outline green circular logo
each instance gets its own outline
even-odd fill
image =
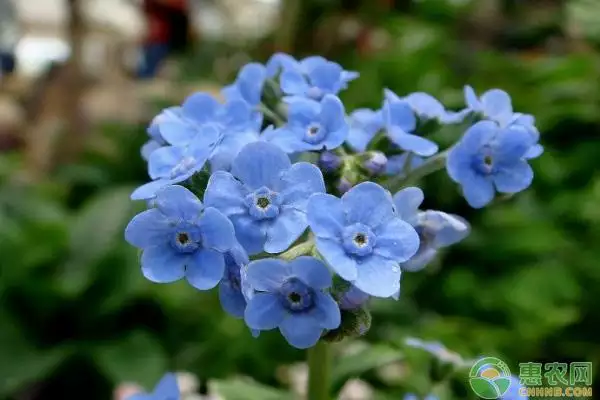
[[[506,394],[510,387],[511,383],[511,374],[510,370],[505,362],[497,358],[491,357],[486,357],[477,361],[470,370],[469,375],[469,383],[474,393],[484,399],[497,399]]]

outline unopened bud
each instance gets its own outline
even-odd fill
[[[370,153],[368,158],[364,161],[363,165],[370,173],[374,174],[378,174],[382,173],[385,169],[387,164],[387,158],[383,152],[375,151]]]
[[[325,172],[332,172],[338,169],[342,162],[341,158],[333,152],[326,151],[320,154],[319,161],[319,167]]]

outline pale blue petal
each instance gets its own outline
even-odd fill
[[[345,112],[343,104],[337,96],[331,95],[326,95],[321,102],[320,120],[324,127],[330,132],[348,128],[345,121]]]
[[[464,196],[470,206],[474,208],[481,208],[489,203],[493,200],[495,193],[494,186],[491,179],[474,173],[468,179],[461,181]]]
[[[320,65],[321,65],[328,62],[328,60],[321,56],[307,56],[300,61],[299,65],[303,72],[307,73],[311,71]]]
[[[241,149],[247,144],[258,141],[258,133],[251,129],[243,129],[245,130],[234,131],[230,131],[224,135],[223,139],[215,151],[210,158],[211,171],[213,172],[221,170],[227,171],[231,169],[231,164]]]
[[[400,289],[400,278],[401,272],[399,264],[395,261],[377,255],[373,255],[362,260],[357,269],[358,273],[356,278],[352,283],[358,288],[364,292],[373,296],[386,298],[391,296]]]
[[[404,99],[419,116],[425,119],[438,119],[445,114],[445,108],[435,97],[423,92],[416,92],[408,95]]]
[[[493,137],[498,133],[499,129],[497,123],[490,121],[479,121],[468,129],[460,140],[459,146],[463,147],[466,152],[477,153],[483,145],[488,144]]]
[[[250,63],[243,66],[238,75],[237,82],[240,91],[243,97],[249,104],[254,105],[260,103],[263,85],[266,77],[266,70],[263,65],[256,63]]]
[[[256,142],[247,145],[242,149],[234,161],[232,168],[232,174],[242,181],[252,191],[264,186],[271,188],[276,185],[282,172],[290,168],[291,163],[287,154],[275,145],[264,142]]]
[[[459,183],[468,178],[474,173],[473,171],[472,164],[475,156],[470,152],[468,152],[460,143],[452,148],[449,153],[446,163],[446,169],[450,178],[454,181]]]
[[[299,349],[305,349],[314,346],[321,336],[323,330],[315,319],[310,314],[289,314],[282,322],[279,327],[280,331],[289,344]]]
[[[209,179],[204,196],[204,201],[206,206],[215,207],[226,215],[242,214],[246,212],[246,207],[244,203],[244,198],[247,193],[240,182],[233,177],[230,173],[222,171],[217,171],[212,174]]]
[[[317,237],[326,238],[335,238],[340,236],[345,223],[345,217],[340,199],[332,195],[326,194],[316,194],[310,197],[307,206],[307,219],[312,231]]]
[[[388,259],[398,262],[404,262],[414,255],[418,250],[420,242],[419,237],[415,229],[408,223],[396,217],[384,223],[376,232],[377,237],[374,249],[374,253]]]
[[[324,293],[319,291],[315,293],[314,299],[316,307],[311,313],[321,327],[329,330],[338,328],[341,322],[341,318],[339,306],[330,294]]]
[[[494,183],[499,193],[516,193],[521,191],[530,186],[533,180],[533,170],[525,160],[521,160],[514,165],[504,168],[499,168],[499,169],[494,176]]]
[[[379,185],[372,182],[363,182],[354,187],[343,195],[341,199],[343,209],[346,215],[346,219],[349,224],[358,223],[362,223],[373,228],[375,228],[394,217],[394,206],[391,194],[385,189]]]
[[[339,91],[342,82],[341,77],[343,69],[339,64],[329,61],[318,65],[309,72],[309,76],[312,84],[317,87],[324,90],[328,93],[335,94]]]
[[[288,249],[302,234],[306,230],[307,224],[305,212],[286,206],[281,208],[280,214],[267,229],[267,238],[264,247],[264,251],[268,253],[275,254],[280,253]]]
[[[291,276],[291,268],[289,264],[282,260],[274,258],[266,258],[250,262],[246,269],[246,276],[247,282],[254,290],[272,292],[278,292],[283,283]]]
[[[278,294],[264,293],[257,293],[248,303],[245,310],[244,317],[246,323],[251,329],[262,330],[269,330],[278,327],[284,320],[287,314],[280,301]]]
[[[141,154],[143,159],[147,161],[152,153],[156,150],[162,147],[163,147],[163,145],[155,140],[151,139],[144,144],[141,149]]]
[[[507,122],[511,119],[513,112],[511,100],[510,96],[506,92],[499,89],[491,89],[483,94],[481,97],[481,102],[483,107],[483,111],[485,115],[501,123]]]
[[[403,100],[395,93],[389,89],[385,88],[383,89],[385,101],[390,102],[399,102]]]
[[[358,78],[359,78],[360,74],[358,72],[354,71],[347,71],[343,70],[341,74],[341,81],[345,83],[347,83]]]
[[[166,243],[169,235],[172,231],[172,227],[169,220],[158,209],[150,209],[134,216],[125,229],[125,240],[137,248],[145,248]]]
[[[437,255],[437,249],[429,247],[423,250],[418,252],[415,256],[406,262],[400,265],[403,271],[415,272],[422,269],[435,259]]]
[[[236,237],[239,242],[248,253],[250,255],[254,255],[262,252],[266,239],[266,225],[261,221],[257,221],[245,214],[240,214],[238,215],[231,215],[230,218],[234,226]]]
[[[194,138],[197,132],[196,128],[191,125],[190,122],[180,118],[176,119],[172,118],[159,123],[159,127],[161,134],[165,141],[174,146],[184,146],[190,143]]]
[[[133,192],[130,197],[133,200],[147,200],[155,197],[157,191],[176,182],[172,179],[159,179],[154,181],[147,183],[137,188]]]
[[[496,165],[500,164],[509,166],[517,162],[523,157],[533,144],[530,136],[524,129],[513,129],[509,128],[500,132],[497,137],[497,141],[495,144],[493,158]]]
[[[218,101],[210,94],[200,92],[191,95],[185,99],[182,105],[182,109],[185,117],[192,119],[197,122],[204,123],[211,120],[215,115],[220,105]]]
[[[274,189],[279,192],[282,198],[282,203],[293,207],[299,210],[306,211],[308,200],[310,196],[316,193],[325,193],[325,186],[323,176],[319,168],[312,164],[305,162],[300,162],[295,164],[281,175],[280,180]]]
[[[404,150],[412,152],[420,156],[430,156],[438,152],[438,145],[430,140],[416,135],[406,133],[403,130],[393,127],[388,130],[388,135],[392,141]]]
[[[299,148],[303,149],[309,147],[308,143],[303,142],[301,136],[300,138],[295,129],[284,128],[265,131],[262,136],[262,140],[278,147],[286,153],[291,154],[299,151]]]
[[[543,154],[544,150],[543,146],[539,144],[536,144],[529,148],[529,150],[525,153],[524,158],[527,159],[534,159],[538,157]]]
[[[313,100],[301,98],[298,98],[290,103],[288,113],[290,124],[297,125],[304,127],[317,120],[321,111],[321,106],[319,102]]]
[[[206,208],[199,221],[202,238],[202,243],[204,247],[216,250],[220,252],[224,252],[229,250],[236,244],[234,228],[231,222],[228,218],[215,208],[210,207]]]
[[[182,160],[185,155],[185,152],[183,148],[174,146],[165,146],[154,151],[150,156],[148,162],[148,171],[149,175],[153,180],[161,178],[170,178],[172,169]]]
[[[347,254],[341,242],[334,240],[317,237],[316,242],[316,247],[321,255],[333,270],[345,280],[352,281],[357,278],[357,261]]]
[[[191,191],[184,187],[179,185],[171,185],[173,186],[168,186],[156,192],[156,197],[154,201],[154,206],[158,208],[163,214],[174,219],[180,219],[188,221],[197,219],[201,214],[203,207],[202,203]]]
[[[142,252],[141,261],[141,267],[143,275],[150,281],[158,283],[170,283],[179,280],[185,276],[185,267],[188,259],[187,255],[176,252],[168,243],[164,244],[147,248]]]
[[[201,290],[208,290],[214,288],[221,280],[223,276],[225,268],[224,255],[217,251],[209,249],[203,249],[194,253],[190,258],[185,274],[186,279],[194,288]]]
[[[225,311],[231,315],[237,318],[243,318],[246,305],[246,301],[242,293],[239,288],[233,288],[229,282],[222,281],[219,286],[219,299],[222,306]]]
[[[428,210],[423,213],[422,220],[424,225],[435,232],[432,245],[437,248],[442,247],[446,247],[456,243],[464,239],[470,233],[470,225],[465,219],[457,215],[449,214],[439,211]]]
[[[290,69],[299,68],[299,62],[291,56],[287,54],[283,53],[276,53],[271,56],[266,65],[266,69],[268,77],[272,77],[278,74],[281,69],[287,70]]]
[[[325,149],[330,150],[337,148],[343,144],[346,139],[348,135],[348,126],[343,124],[340,129],[333,131],[328,132],[326,137],[322,144]]]
[[[154,396],[158,399],[163,400],[174,400],[179,398],[180,391],[175,373],[166,373],[156,386],[153,392]]]
[[[282,92],[289,95],[304,95],[309,89],[309,85],[305,78],[302,74],[295,70],[286,70],[281,73],[280,79],[280,84]]]
[[[419,206],[421,205],[424,199],[424,193],[419,187],[408,187],[401,190],[394,195],[393,199],[396,211],[400,218],[408,222],[412,222],[418,211]]]
[[[384,118],[388,127],[395,126],[406,132],[412,132],[416,127],[417,119],[410,105],[404,101],[396,101],[392,102],[387,102],[384,106]]]
[[[467,85],[464,88],[464,93],[465,101],[467,105],[467,107],[477,112],[481,111],[482,106],[474,90],[471,86]]]
[[[320,290],[329,288],[332,284],[332,279],[331,274],[326,265],[316,258],[307,256],[300,256],[290,262],[291,274],[295,276],[307,285],[315,289]]]

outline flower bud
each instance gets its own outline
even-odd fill
[[[340,309],[345,310],[351,310],[359,308],[365,304],[369,300],[370,296],[354,286],[351,286],[348,290],[344,292],[339,301]]]
[[[321,153],[318,163],[320,168],[325,172],[333,172],[339,168],[342,162],[341,158],[333,152],[326,151]]]
[[[342,320],[340,325],[337,329],[329,331],[322,339],[331,342],[338,342],[347,337],[357,337],[366,334],[370,328],[371,324],[371,314],[366,308],[362,307],[351,310],[341,310],[341,314]]]
[[[387,158],[383,152],[375,151],[370,153],[367,159],[363,162],[363,166],[372,174],[378,174],[384,171],[386,167],[387,163]]]
[[[347,178],[343,177],[342,178],[341,177],[336,185],[337,191],[341,194],[343,194],[350,190],[353,186],[353,185]]]

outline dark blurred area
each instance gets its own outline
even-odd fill
[[[297,56],[323,55],[361,74],[341,96],[347,108],[380,107],[385,87],[399,94],[421,91],[434,95],[450,108],[464,108],[463,85],[470,84],[479,92],[498,87],[511,94],[515,110],[535,115],[546,154],[532,162],[536,175],[532,189],[479,211],[470,208],[443,172],[423,181],[426,207],[459,214],[471,222],[473,233],[420,273],[404,273],[400,301],[378,301],[373,304],[373,327],[358,345],[358,360],[352,343],[338,346],[340,360],[332,373],[337,388],[349,377],[361,377],[375,392],[364,399],[397,399],[407,392],[426,392],[433,378],[425,361],[408,362],[401,344],[407,335],[437,340],[468,358],[486,354],[501,357],[516,373],[520,362],[600,361],[598,334],[600,289],[600,8],[599,0],[260,0],[138,1],[108,0],[0,0],[0,399],[33,400],[61,398],[111,399],[117,386],[128,381],[150,388],[165,371],[189,371],[197,377],[198,392],[208,393],[220,387],[223,400],[283,398],[274,388],[288,389],[295,378],[289,366],[304,360],[304,353],[290,347],[277,333],[266,333],[254,340],[243,323],[222,312],[216,292],[198,292],[183,282],[158,286],[142,278],[135,250],[123,240],[123,229],[131,217],[145,206],[128,200],[131,190],[148,179],[140,151],[148,122],[161,108],[178,103],[198,89],[216,94],[234,78],[239,67],[252,59],[263,63],[277,50]],[[448,399],[473,399],[465,378],[449,385]],[[462,133],[449,128],[435,134],[442,148],[452,144]]]

